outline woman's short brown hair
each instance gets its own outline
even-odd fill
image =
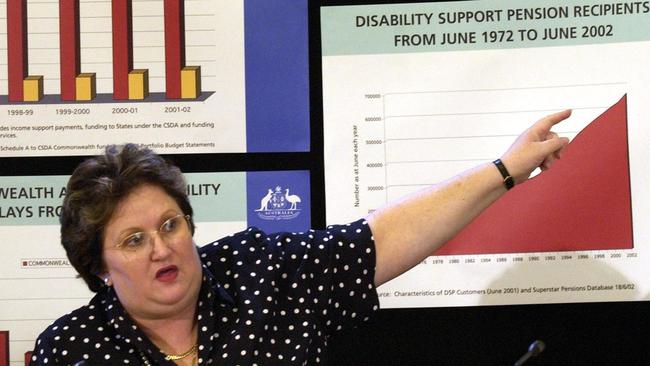
[[[180,169],[147,148],[141,148],[134,144],[128,144],[121,146],[106,146],[105,153],[82,162],[75,170],[69,179],[60,217],[61,229],[61,241],[70,262],[93,292],[99,291],[103,284],[98,275],[104,271],[102,252],[102,246],[104,229],[111,217],[117,204],[136,188],[144,184],[152,184],[160,187],[175,200],[184,214],[192,216],[193,212],[187,196],[186,183]],[[192,222],[192,233],[194,233],[194,226]]]

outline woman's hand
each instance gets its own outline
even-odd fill
[[[550,130],[554,125],[568,118],[571,114],[571,110],[566,110],[545,117],[535,123],[520,135],[506,152],[501,159],[517,184],[524,182],[536,168],[547,169],[552,165],[555,160],[560,158],[563,149],[569,143],[569,139],[565,137],[560,137]]]

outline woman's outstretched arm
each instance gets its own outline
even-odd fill
[[[495,165],[491,161],[478,166],[447,180],[388,204],[370,214],[367,218],[375,239],[376,249],[376,263],[375,284],[378,286],[398,276],[411,268],[452,238],[493,202],[507,192],[502,175]],[[554,125],[569,117],[572,112],[568,110],[547,116],[534,124],[518,137],[501,159],[516,184],[524,182],[536,168],[547,169],[559,158],[562,150],[568,143],[568,139],[559,137],[550,130]]]

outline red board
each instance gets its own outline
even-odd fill
[[[562,157],[551,169],[524,183],[516,186],[486,210],[453,239],[437,251],[433,255],[456,255],[623,249],[633,249],[632,217],[627,129],[627,98],[625,96],[582,130],[566,148]]]

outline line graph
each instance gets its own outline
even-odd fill
[[[407,9],[434,13],[448,10],[447,4],[429,3],[364,7],[334,7],[325,11],[322,18],[323,40],[323,113],[327,221],[333,223],[362,217],[406,195],[432,188],[467,170],[501,157],[516,138],[535,121],[559,110],[572,109],[572,117],[554,126],[553,131],[571,140],[562,157],[548,172],[534,172],[534,177],[508,191],[451,240],[405,274],[380,287],[382,307],[466,306],[642,300],[648,292],[647,280],[650,232],[644,224],[650,211],[648,159],[648,109],[650,72],[645,64],[650,54],[650,42],[635,31],[594,45],[586,39],[548,44],[525,42],[519,45],[472,43],[459,48],[394,46],[394,29],[354,28],[354,20],[365,12],[390,14]],[[596,283],[612,290],[580,293],[561,289],[586,288]],[[475,32],[479,25],[451,24],[448,31]],[[458,9],[477,10],[481,5],[462,1]],[[412,26],[414,32],[444,31],[438,28]],[[534,288],[559,288],[558,292],[535,293]],[[513,6],[515,1],[494,3],[495,8]],[[546,28],[545,20],[525,25]],[[514,23],[501,22],[496,27],[514,27]],[[642,18],[625,17],[625,25]]]
[[[442,255],[574,251],[583,250],[633,249],[632,217],[627,130],[627,97],[624,96],[583,130],[566,149],[564,156],[552,169],[540,176],[521,185],[490,207],[454,238],[433,254]],[[589,182],[586,187],[577,182]]]
[[[579,138],[567,150],[565,158],[558,163],[556,169],[515,189],[491,207],[455,238],[433,255],[465,255],[580,250],[633,249],[629,164],[627,144],[627,97],[611,102],[624,93],[625,83],[612,83],[497,89],[386,93],[383,97],[385,185],[386,202],[443,180],[466,169],[499,156],[521,131],[520,121],[529,121],[540,115],[560,110],[567,99],[581,97],[574,110],[577,121],[561,127],[561,135]],[[592,182],[588,189],[564,182]],[[544,231],[553,226],[552,234]]]

